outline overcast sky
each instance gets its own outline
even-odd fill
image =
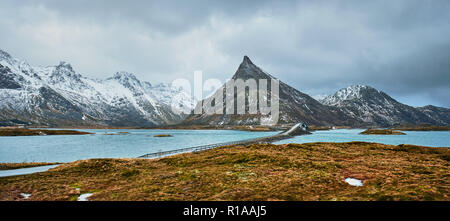
[[[139,78],[153,83],[170,82],[178,78],[192,79],[194,70],[202,70],[205,78],[229,79],[233,75],[244,55],[248,55],[256,65],[301,91],[312,95],[333,93],[338,89],[354,84],[367,84],[384,91],[396,99],[409,105],[418,106],[429,104],[450,107],[450,1],[429,0],[345,1],[216,1],[179,1],[175,2],[161,1],[104,1],[82,0],[72,1],[0,0],[0,48],[19,58],[24,59],[33,65],[45,66],[58,64],[62,60],[71,63],[74,69],[86,76],[105,79],[118,71],[133,72]]]

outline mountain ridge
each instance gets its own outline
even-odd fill
[[[384,92],[367,85],[353,85],[343,88],[319,101],[323,104],[329,106],[337,107],[349,116],[361,119],[364,123],[369,125],[386,126],[400,125],[423,124],[450,125],[450,110],[442,107],[435,107],[431,105],[416,108],[399,102]]]
[[[0,111],[0,121],[7,122],[23,122],[34,125],[63,126],[88,126],[92,125],[111,126],[154,126],[180,123],[184,118],[184,116],[173,112],[171,108],[172,97],[181,94],[176,102],[179,107],[190,106],[190,96],[182,92],[179,88],[175,88],[170,85],[162,85],[152,86],[150,83],[138,80],[134,74],[126,72],[117,72],[111,77],[104,79],[93,79],[83,76],[75,71],[70,63],[62,61],[56,66],[40,67],[34,67],[22,60],[16,59],[0,49]]]
[[[336,108],[324,106],[308,95],[297,90],[281,81],[279,81],[279,101],[280,105],[279,124],[304,122],[308,124],[323,125],[342,125],[359,124],[358,120],[347,117]],[[205,114],[198,115],[194,114],[189,115],[183,124],[200,124],[219,125],[228,124],[237,125],[260,124],[262,120],[262,116],[257,114],[252,115],[248,114],[240,115],[229,115],[224,113],[211,115]],[[271,79],[277,79],[270,74],[264,71],[253,63],[248,56],[244,56],[242,61],[232,78],[234,80],[238,79],[247,80],[251,78],[258,79],[268,79],[268,90],[270,95],[271,88],[269,83]],[[259,88],[259,83],[257,80],[257,84]]]
[[[291,123],[304,122],[308,124],[320,126],[329,126],[333,125],[340,126],[365,127],[402,125],[421,124],[450,125],[450,109],[430,105],[416,108],[399,102],[384,92],[367,85],[354,85],[338,90],[335,94],[327,96],[320,100],[316,100],[310,96],[280,81],[280,124]],[[239,125],[244,124],[255,124],[260,123],[260,116],[256,115],[249,115],[233,116],[222,114],[209,115],[203,114],[200,115],[190,114],[182,124],[207,124],[212,125],[235,124]],[[246,80],[251,78],[260,79],[269,79],[276,78],[264,71],[253,63],[248,56],[245,56],[232,78]]]
[[[183,93],[180,88],[175,88],[170,84],[159,84],[153,85],[149,82],[140,80],[131,72],[120,71],[105,79],[95,79],[86,77],[76,71],[69,62],[61,61],[56,66],[39,67],[31,66],[26,61],[15,58],[5,51],[0,50],[0,124],[23,124],[45,126],[114,126],[147,127],[182,124],[186,125],[243,125],[260,124],[264,117],[260,113],[239,115],[216,114],[212,115],[179,114],[172,111],[172,101],[175,96],[175,108],[194,110],[190,94]],[[339,90],[335,93],[317,100],[279,80],[279,95],[280,107],[279,124],[286,124],[304,122],[311,125],[326,126],[349,126],[354,127],[423,124],[450,125],[450,109],[431,105],[420,107],[413,107],[399,102],[384,92],[367,85],[353,85]],[[257,67],[246,54],[231,79],[267,79],[269,84],[271,79],[278,79],[258,66]],[[268,89],[268,97],[272,96],[270,83]]]

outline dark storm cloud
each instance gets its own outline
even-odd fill
[[[208,18],[214,14],[222,14],[230,17],[241,16],[250,16],[262,6],[268,3],[265,1],[260,1],[256,4],[251,1],[212,1],[204,0],[200,1],[196,0],[186,1],[159,1],[137,0],[132,1],[114,0],[101,1],[91,0],[64,1],[58,0],[35,1],[34,0],[14,1],[14,6],[30,6],[37,7],[41,6],[57,12],[61,18],[82,20],[97,23],[108,24],[112,22],[122,22],[122,21],[142,24],[146,27],[167,34],[178,34],[199,25],[204,25],[208,22]]]
[[[450,58],[450,14],[450,1],[444,1],[282,1],[89,1],[24,1],[3,1],[0,10],[0,40],[1,48],[36,65],[52,65],[63,59],[71,62],[75,68],[89,76],[102,78],[112,75],[113,71],[124,70],[135,72],[140,78],[153,82],[167,82],[182,77],[191,78],[193,71],[202,69],[206,78],[218,78],[222,80],[231,77],[244,55],[248,55],[255,63],[282,80],[303,91],[313,95],[333,92],[339,88],[354,84],[368,84],[385,91],[397,99],[412,105],[434,104],[450,107]]]

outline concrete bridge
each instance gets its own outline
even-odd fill
[[[277,141],[286,139],[291,138],[298,135],[309,134],[307,129],[307,125],[303,123],[297,123],[292,127],[288,130],[275,135],[265,137],[257,138],[235,141],[220,143],[205,145],[190,147],[173,150],[167,151],[163,151],[152,153],[147,154],[137,157],[140,158],[158,158],[175,154],[179,153],[194,152],[206,150],[211,149],[222,146],[237,145],[247,145],[254,144],[271,143]]]

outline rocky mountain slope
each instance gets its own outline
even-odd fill
[[[24,124],[58,126],[94,125],[115,126],[147,126],[175,124],[183,120],[185,116],[172,112],[171,106],[173,97],[177,98],[175,105],[180,108],[192,108],[191,98],[179,89],[164,84],[154,85],[136,78],[133,74],[125,72],[117,72],[113,77],[102,80],[88,78],[81,75],[74,70],[69,63],[63,62],[56,66],[44,67],[34,67],[22,60],[16,59],[7,53],[0,50],[0,123],[5,125],[12,124]]]
[[[450,125],[450,110],[445,108],[437,107],[431,105],[423,107],[416,108],[400,103],[385,93],[369,86],[363,85],[355,85],[339,90],[334,94],[323,98],[320,102],[325,105],[338,108],[346,114],[347,116],[361,120],[367,125],[389,126],[396,125],[421,124]]]
[[[178,109],[194,109],[190,95],[168,84],[153,85],[148,82],[137,79],[135,75],[125,72],[118,72],[112,77],[100,80],[85,77],[76,72],[69,63],[62,62],[56,66],[42,67],[33,67],[26,62],[15,58],[0,49],[0,125],[15,125],[19,124],[47,126],[119,126],[146,127],[171,124],[228,125],[248,125],[259,124],[267,118],[261,114],[226,114],[225,108],[222,114],[178,114],[172,111],[172,103]],[[280,81],[279,90],[279,124],[304,122],[310,125],[383,126],[418,124],[450,125],[450,109],[430,105],[417,108],[400,103],[385,93],[365,85],[350,86],[318,101]],[[267,79],[269,83],[274,77],[257,66],[246,55],[231,79]],[[224,94],[222,102],[226,103],[226,93],[221,89],[216,92]],[[271,98],[271,89],[269,85],[268,90]],[[249,107],[245,105],[247,112]]]
[[[419,110],[429,117],[435,121],[437,125],[445,125],[449,126],[450,124],[450,109],[441,107],[437,107],[432,105],[428,105],[426,106],[416,108]]]
[[[311,97],[280,81],[279,88],[279,119],[278,124],[293,123],[304,122],[308,124],[319,125],[356,125],[360,123],[356,118],[349,117],[337,108],[323,105]],[[230,114],[218,114],[210,115],[205,113],[201,114],[192,114],[182,123],[186,124],[233,125],[244,125],[259,124],[264,117],[260,114],[228,115]],[[264,71],[253,63],[246,55],[232,78],[246,80],[253,78],[258,82],[258,79],[267,79],[268,85],[273,76]],[[224,95],[224,100],[226,99],[226,95]],[[268,91],[271,91],[270,86]]]

